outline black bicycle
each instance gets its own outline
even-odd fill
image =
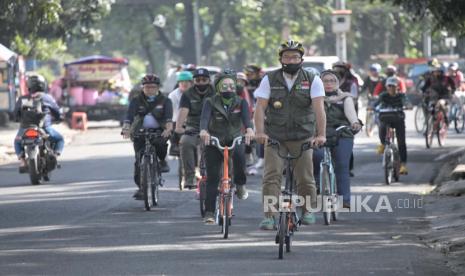
[[[279,259],[283,259],[284,243],[286,246],[286,252],[291,252],[292,236],[297,229],[301,222],[296,211],[294,202],[295,196],[294,192],[295,188],[295,182],[293,174],[295,168],[291,165],[291,161],[300,158],[303,152],[312,148],[311,142],[306,142],[301,145],[300,153],[296,156],[292,156],[288,149],[286,155],[282,155],[280,152],[281,145],[279,141],[270,138],[268,145],[276,148],[279,156],[284,159],[286,163],[285,174],[285,186],[281,193],[282,200],[279,201],[282,203],[279,207],[279,220],[277,232],[275,239],[275,243],[279,245],[278,253]]]
[[[156,152],[156,148],[152,142],[161,138],[162,138],[160,130],[150,129],[140,129],[134,134],[134,138],[145,139],[145,146],[142,150],[138,152],[139,167],[140,173],[140,188],[143,193],[143,198],[146,211],[150,211],[153,206],[158,206],[159,198],[159,187],[163,186],[164,181],[162,177],[159,163]]]

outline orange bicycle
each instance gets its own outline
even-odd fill
[[[240,144],[244,141],[242,136],[234,139],[231,146],[221,146],[218,138],[211,135],[210,140],[210,145],[214,146],[223,151],[223,174],[222,178],[220,182],[219,191],[216,202],[215,215],[215,221],[218,225],[222,227],[222,233],[225,239],[227,239],[229,232],[229,228],[231,224],[233,208],[233,201],[234,189],[232,186],[229,169],[229,152],[233,150],[236,145]]]

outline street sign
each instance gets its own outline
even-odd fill
[[[446,37],[445,39],[445,43],[446,47],[452,48],[450,47],[456,47],[456,38],[454,37]]]

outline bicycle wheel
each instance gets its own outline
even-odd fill
[[[335,176],[334,170],[330,175],[331,182],[333,189],[332,195],[333,193],[332,202],[332,212],[331,210],[332,219],[335,221],[337,221],[338,217],[338,212],[337,214],[338,206],[337,207],[338,199],[338,194]],[[335,205],[336,202],[336,207]]]
[[[229,230],[229,224],[228,209],[230,209],[229,203],[230,205],[230,200],[228,196],[225,195],[223,201],[223,214],[222,212],[223,223],[222,227],[223,229],[224,239],[226,239],[228,238]]]
[[[151,207],[151,203],[149,199],[151,192],[151,169],[150,164],[147,159],[146,161],[144,157],[141,163],[142,164],[140,173],[141,177],[140,185],[143,192],[143,198],[146,211],[150,211]]]
[[[281,212],[280,215],[279,221],[278,238],[278,242],[279,246],[278,251],[278,255],[279,259],[283,259],[284,246],[284,242],[285,238],[287,225],[286,224],[286,217],[285,213]]]
[[[457,133],[461,133],[464,131],[465,127],[465,116],[464,111],[462,106],[460,104],[460,106],[456,108],[454,116],[454,127]]]
[[[183,172],[182,163],[182,161],[180,157],[178,157],[178,180],[179,190],[182,191],[184,190]]]
[[[323,214],[325,225],[329,225],[331,220],[331,187],[329,170],[329,166],[325,164],[321,166],[320,178],[322,190],[321,193],[323,201],[322,200]]]
[[[395,182],[397,182],[399,181],[400,173],[400,155],[398,150],[396,146],[394,144],[393,147],[393,177]]]
[[[200,210],[201,216],[204,217],[205,215],[205,210],[206,192],[206,184],[205,180],[201,179],[199,181],[199,194]]]
[[[374,115],[372,110],[367,110],[366,113],[366,126],[365,128],[366,134],[368,137],[372,137],[374,133],[375,124]]]
[[[425,139],[427,149],[432,147],[434,132],[434,120],[433,116],[429,116],[427,122],[426,126]]]
[[[285,237],[286,252],[290,252],[291,250],[291,245],[292,239],[291,241],[292,236],[290,232],[290,230],[288,230],[288,232],[286,236]],[[292,215],[288,213],[286,217],[287,225],[287,229],[291,229],[292,228],[294,224],[292,220]]]
[[[384,157],[383,155],[384,161],[384,176],[386,185],[390,185],[391,181],[392,183],[393,171],[393,162],[392,153],[391,149],[387,148],[384,152]]]
[[[423,106],[417,106],[415,111],[414,118],[415,128],[418,133],[423,133],[423,132],[425,128],[425,121],[426,123],[424,111],[422,107]]]
[[[444,112],[441,111],[442,114],[441,115],[438,121],[437,129],[438,145],[442,147],[445,143],[447,135],[448,127],[448,126],[445,121]]]

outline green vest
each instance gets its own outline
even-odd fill
[[[212,108],[212,112],[208,128],[210,135],[218,137],[222,145],[230,145],[235,137],[241,136],[241,129],[242,125],[241,114],[242,108],[241,103],[241,99],[236,96],[230,107],[226,110],[219,95],[216,95],[206,100],[211,103]]]
[[[142,105],[148,110],[150,110],[150,112],[158,122],[164,130],[166,126],[166,119],[164,119],[164,104],[167,97],[160,93],[157,96],[154,102],[148,102],[144,94],[143,93],[139,95],[135,98],[133,100],[137,101],[138,105]],[[144,116],[136,114],[132,123],[130,129],[131,136],[143,126]]]
[[[343,125],[350,126],[350,123],[346,117],[344,111],[344,104],[346,97],[339,102],[333,103],[328,102],[325,98],[325,108],[327,125],[326,128],[327,132],[326,134],[328,140],[332,136],[336,135],[335,130],[338,127]],[[343,129],[341,133],[340,137],[345,138],[353,138],[354,136],[351,130],[347,129]]]
[[[200,130],[200,118],[204,102],[207,98],[211,97],[215,94],[212,86],[209,86],[205,94],[201,95],[197,92],[195,87],[192,87],[185,92],[184,94],[189,98],[190,102],[190,107],[188,115],[186,121],[186,129],[191,130]]]
[[[284,78],[282,68],[268,73],[271,93],[265,113],[265,133],[272,138],[282,141],[291,141],[307,139],[313,136],[315,131],[315,116],[312,109],[312,102],[310,94],[310,89],[313,81],[314,75],[301,69],[299,70],[298,75],[290,92],[289,92]]]

